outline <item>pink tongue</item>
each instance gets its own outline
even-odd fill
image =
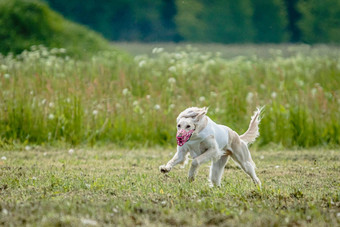
[[[184,130],[180,130],[179,132],[178,130],[176,137],[177,143],[179,146],[183,146],[190,138],[193,132],[193,130],[191,130],[187,132]],[[182,134],[181,136],[177,136],[180,134]]]

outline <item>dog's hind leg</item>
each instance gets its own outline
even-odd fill
[[[210,173],[209,178],[212,185],[210,186],[220,186],[221,180],[224,170],[224,168],[229,159],[229,155],[223,155],[220,159],[215,162],[213,162],[210,168]]]
[[[244,171],[246,173],[251,177],[255,184],[259,186],[261,189],[261,182],[257,176],[255,170],[255,164],[252,159],[248,148],[246,144],[242,142],[239,145],[239,146],[234,147],[233,150],[234,150],[232,156],[233,160],[235,160],[240,166]]]

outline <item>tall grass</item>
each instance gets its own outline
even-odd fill
[[[209,106],[209,115],[213,120],[229,126],[241,134],[246,130],[252,113],[257,106],[266,105],[261,126],[261,135],[256,145],[261,146],[275,144],[286,147],[307,147],[320,146],[333,147],[340,145],[340,60],[340,50],[331,55],[319,54],[317,50],[309,55],[298,53],[288,57],[282,57],[280,50],[273,51],[272,57],[266,58],[242,56],[225,60],[217,54],[203,53],[191,47],[169,53],[160,48],[154,48],[152,57],[139,55],[133,59],[115,52],[103,52],[87,60],[78,60],[66,56],[63,49],[55,49],[49,50],[43,47],[35,47],[16,57],[10,56],[0,56],[0,146],[15,144],[45,144],[56,145],[63,143],[75,145],[82,144],[90,145],[112,143],[122,146],[175,146],[175,120],[178,113],[189,106]]]

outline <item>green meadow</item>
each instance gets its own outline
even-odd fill
[[[167,44],[147,45],[117,43],[116,47],[122,51],[109,50],[100,52],[90,57],[79,58],[69,55],[67,49],[36,46],[18,55],[0,55],[0,225],[9,226],[244,226],[336,226],[340,224],[339,146],[340,142],[340,48],[335,46],[277,45],[247,45],[243,46]],[[176,116],[184,109],[191,106],[209,106],[208,115],[216,122],[227,125],[239,133],[246,131],[252,114],[256,107],[264,106],[259,138],[250,148],[257,167],[257,173],[263,184],[262,190],[257,189],[248,177],[231,160],[226,166],[221,188],[210,188],[208,182],[208,164],[201,166],[197,179],[192,184],[187,181],[188,166],[175,168],[167,175],[161,174],[158,169],[159,165],[164,164],[172,157],[175,151]]]
[[[152,49],[149,55],[139,55],[131,56],[115,51],[105,51],[86,59],[70,58],[65,49],[48,49],[37,45],[17,56],[9,55],[0,57],[0,147],[15,147],[23,145],[86,146],[113,144],[124,147],[150,147],[154,146],[175,147],[175,119],[179,112],[190,106],[209,106],[209,117],[217,122],[229,126],[241,134],[246,130],[253,111],[259,106],[265,106],[260,132],[261,136],[255,146],[259,147],[274,146],[293,148],[326,147],[331,149],[340,145],[340,113],[339,109],[340,97],[340,51],[339,47],[283,46],[275,46],[271,48],[264,46],[252,47],[258,50],[258,54],[246,54],[247,46],[240,48],[240,55],[226,58],[222,53],[228,53],[228,47],[235,52],[235,47],[221,46],[209,52],[204,52],[193,46],[184,45],[172,51],[168,51],[160,46]]]

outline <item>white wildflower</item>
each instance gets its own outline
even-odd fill
[[[312,96],[315,97],[316,93],[317,93],[317,89],[315,88],[314,87],[311,91]]]
[[[204,102],[206,100],[204,96],[201,96],[199,99],[200,102]]]
[[[81,218],[81,222],[83,225],[87,225],[96,226],[98,225],[98,222],[95,220],[85,218]]]
[[[52,66],[53,63],[52,60],[51,61],[50,59],[46,61],[46,65],[49,67]]]
[[[164,49],[165,48],[158,48],[158,53],[161,53]]]
[[[296,84],[301,87],[304,86],[304,81],[300,80],[296,80]]]
[[[130,93],[129,92],[128,88],[124,88],[122,92],[123,95],[126,96]]]
[[[69,149],[68,153],[71,155],[74,153],[74,149]]]
[[[264,156],[262,155],[261,154],[260,159],[264,159]]]
[[[51,112],[48,116],[48,119],[53,120],[54,118],[54,116]]]
[[[8,69],[8,66],[6,65],[1,65],[1,69],[4,70],[4,71]]]
[[[281,166],[277,165],[276,164],[275,168],[279,168]]]
[[[8,210],[4,208],[2,210],[2,214],[4,215],[8,215]]]
[[[179,53],[176,53],[175,56],[176,59],[181,59],[182,57],[183,56]]]
[[[157,54],[162,52],[164,49],[163,48],[159,48],[155,47],[152,51],[153,54]]]
[[[70,103],[71,101],[70,97],[69,99],[68,97],[66,100],[67,103]]]
[[[93,110],[92,114],[95,116],[98,115],[98,110]]]
[[[118,209],[117,208],[113,208],[112,210],[114,213],[118,213]]]
[[[44,151],[43,156],[46,156],[47,154],[47,152],[45,152]]]
[[[133,106],[138,106],[139,102],[138,101],[134,101],[133,104]]]
[[[212,91],[211,93],[210,91],[210,95],[213,97],[217,97],[217,93]]]
[[[276,92],[272,92],[271,96],[274,100],[277,96],[277,93]]]
[[[90,189],[91,187],[91,185],[89,184],[85,184],[86,188]]]
[[[61,53],[66,53],[66,49],[62,48],[60,48],[59,51]]]
[[[167,200],[166,202],[165,200],[161,202],[161,205],[164,206],[167,204]]]
[[[43,99],[41,102],[42,106],[43,105],[46,103],[46,99]]]
[[[253,101],[254,94],[251,92],[249,92],[246,97],[246,100],[248,104],[252,103]]]
[[[176,79],[174,77],[170,77],[168,80],[168,83],[173,84],[177,83],[176,82]]]
[[[54,107],[54,103],[52,102],[50,102],[49,105],[50,108],[53,108]]]
[[[284,219],[287,224],[289,221],[289,217],[287,217]]]
[[[4,155],[3,157],[2,155],[1,160],[7,160],[7,159]]]
[[[150,95],[146,95],[146,99],[150,99],[152,97]]]
[[[35,177],[32,177],[32,180],[37,180],[37,177],[33,176]]]
[[[10,77],[10,75],[8,74],[4,74],[4,78],[9,79]]]
[[[34,91],[30,91],[30,95],[34,95]]]
[[[176,73],[176,67],[174,66],[172,66],[168,68],[169,71],[173,73]]]
[[[58,53],[58,49],[56,48],[52,48],[50,51],[50,53],[54,54]]]
[[[27,145],[26,147],[25,145],[25,150],[27,151],[31,150],[31,147]]]
[[[160,105],[156,104],[154,107],[155,110],[160,110],[161,106],[160,108]]]
[[[209,59],[211,60],[208,60],[206,64],[209,65],[215,65],[216,63],[213,59]]]
[[[146,63],[146,62],[147,61],[143,60],[139,62],[139,66],[140,68],[144,66]]]

